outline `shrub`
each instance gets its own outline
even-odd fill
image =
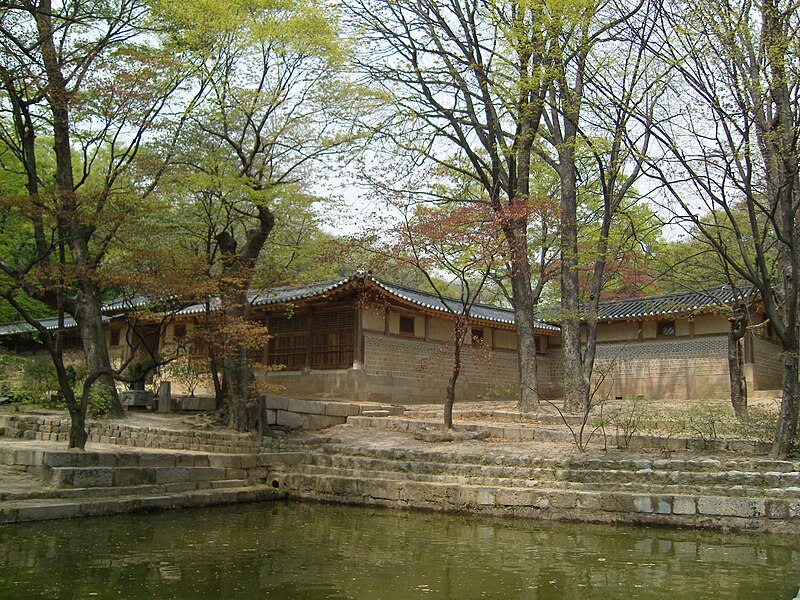
[[[733,415],[731,406],[722,402],[704,401],[697,401],[688,409],[684,411],[683,420],[688,431],[700,437],[706,448],[711,448],[719,436],[736,430],[736,420]]]
[[[87,408],[87,415],[93,418],[104,418],[109,415],[112,403],[111,393],[105,385],[93,385],[89,393]]]
[[[605,427],[614,427],[617,448],[627,448],[633,436],[647,427],[654,416],[644,397],[638,395],[635,399],[624,402],[618,406],[608,409],[603,419]]]

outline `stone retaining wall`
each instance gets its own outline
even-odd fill
[[[333,444],[311,452],[302,463],[283,465],[277,457],[271,461],[267,479],[291,497],[330,502],[556,520],[615,523],[653,524],[669,526],[748,530],[800,534],[800,464],[760,459],[719,460],[631,459],[595,459],[587,458],[545,459],[529,456],[461,455],[446,451],[370,450]]]
[[[103,443],[145,448],[160,448],[221,453],[257,452],[261,447],[261,440],[249,434],[238,434],[226,432],[198,431],[187,430],[171,431],[154,427],[140,427],[119,423],[96,421],[87,421],[88,442]],[[65,442],[69,441],[70,419],[45,415],[0,415],[0,436],[30,440],[54,441]]]

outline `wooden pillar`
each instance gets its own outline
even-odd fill
[[[353,361],[352,368],[357,369],[362,369],[364,364],[364,349],[363,326],[362,320],[363,316],[363,308],[359,307],[353,307],[356,313],[355,318],[354,345],[353,356]]]

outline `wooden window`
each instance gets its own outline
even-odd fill
[[[110,346],[119,346],[120,344],[121,331],[118,329],[113,329],[110,333]]]
[[[338,369],[351,367],[353,363],[355,334],[355,310],[351,309],[321,312],[314,315],[313,330],[311,344],[311,368],[316,369]]]
[[[658,322],[657,329],[657,335],[661,337],[672,336],[676,335],[675,325],[674,321],[662,321]]]
[[[484,330],[481,328],[472,328],[472,345],[475,346],[482,347],[484,344]]]
[[[306,365],[309,314],[295,314],[290,316],[284,315],[273,315],[270,320],[269,333],[272,336],[268,343],[267,362],[271,365],[281,365],[288,370],[303,370]]]
[[[405,316],[400,316],[399,325],[399,333],[406,335],[415,335],[415,320],[413,317]]]
[[[273,315],[270,320],[269,331],[271,338],[268,343],[267,362],[271,365],[281,365],[287,370],[302,370],[308,367],[315,369],[329,369],[350,368],[353,363],[355,340],[355,309],[323,311],[315,314]]]
[[[173,338],[176,340],[182,340],[186,338],[187,329],[185,324],[173,324]]]

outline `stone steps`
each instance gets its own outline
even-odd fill
[[[57,450],[35,446],[36,442],[6,442],[0,449],[0,464],[18,484],[5,491],[0,490],[0,501],[34,497],[69,498],[121,495],[164,494],[210,489],[237,488],[257,483],[264,473],[260,456],[253,454],[198,454],[186,452],[133,451],[125,452],[90,451],[84,452]]]
[[[604,522],[628,522],[700,527],[735,528],[800,533],[800,465],[794,462],[753,459],[592,459],[577,457],[559,459],[512,455],[490,457],[449,452],[358,447],[332,442],[305,452],[274,454],[267,460],[267,481],[293,497],[325,501],[561,519]],[[291,457],[291,463],[283,462],[282,457]]]
[[[549,486],[561,488],[588,489],[611,489],[623,487],[629,490],[642,490],[651,493],[673,493],[676,488],[693,490],[714,489],[716,493],[724,495],[747,493],[753,495],[765,494],[767,490],[788,489],[790,494],[800,492],[800,472],[794,471],[785,472],[769,471],[765,472],[689,470],[656,470],[645,468],[634,471],[610,467],[614,461],[588,461],[596,468],[562,468],[552,461],[554,465],[546,468],[536,467],[492,466],[464,463],[395,460],[367,457],[316,453],[302,469],[303,474],[322,475],[335,474],[357,478],[365,473],[378,478],[478,485],[494,485],[523,488]],[[707,469],[709,465],[698,462],[699,466]]]
[[[664,481],[632,478],[626,481],[619,481],[609,477],[609,481],[588,481],[569,476],[558,478],[547,477],[541,478],[534,477],[530,478],[455,474],[425,474],[417,472],[370,470],[368,476],[379,479],[388,480],[458,484],[480,486],[529,489],[534,488],[610,491],[617,490],[664,495],[687,491],[698,492],[711,491],[720,496],[736,496],[791,497],[800,495],[800,486],[778,486],[768,487],[709,481],[684,481],[676,480]],[[300,473],[315,476],[337,476],[354,478],[363,477],[365,472],[363,469],[310,465],[305,465]]]
[[[62,497],[17,499],[0,503],[0,524],[128,513],[163,511],[184,508],[274,500],[286,496],[271,486],[263,485],[250,485],[243,487],[231,487],[168,492],[162,490],[142,493],[117,494],[104,497]]]

